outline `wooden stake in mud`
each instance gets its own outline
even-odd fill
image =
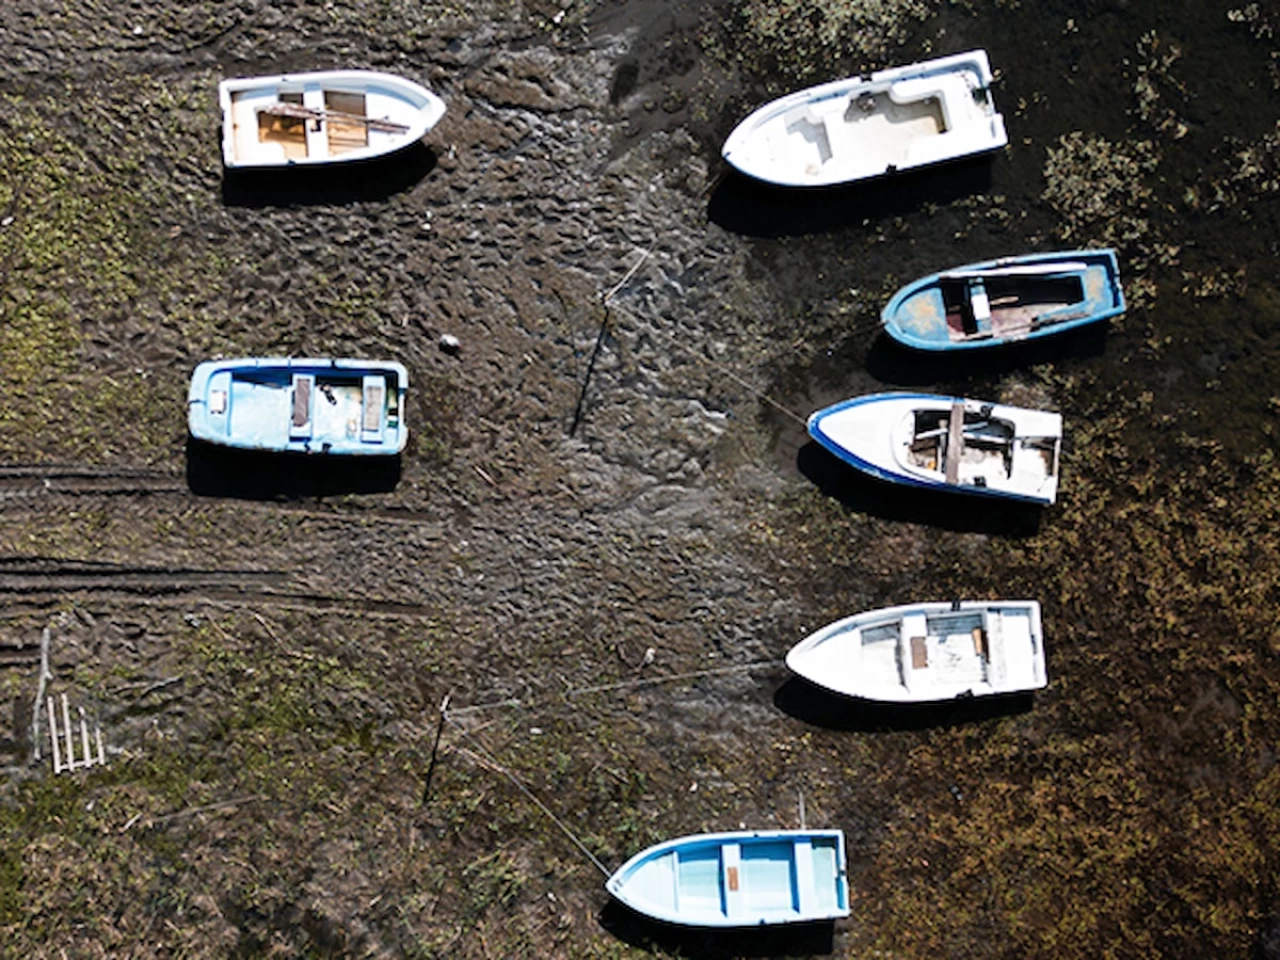
[[[591,377],[607,331],[611,313],[606,300],[603,304],[603,315],[596,342],[587,367],[569,431],[569,436],[573,437],[581,420],[582,410]]]
[[[41,760],[40,736],[39,728],[41,705],[45,697],[47,681],[53,678],[49,666],[49,650],[51,635],[51,628],[46,625],[41,636],[41,656],[37,690],[32,712],[32,759],[34,763]],[[50,729],[54,731],[53,716],[53,702],[51,697],[49,702],[50,712]],[[56,739],[53,744],[56,753]],[[55,758],[55,768],[57,763]]]
[[[442,700],[439,710],[439,719],[431,756],[424,783],[422,802],[424,806],[429,802],[431,785],[437,761],[438,751],[444,727],[447,720],[447,713],[450,697],[446,695]]]
[[[609,302],[618,291],[632,278],[652,252],[657,238],[617,284],[606,294],[601,299],[603,314],[595,345],[589,361],[569,431],[569,436],[573,437],[581,420],[583,405],[595,364],[600,353],[610,320]]]

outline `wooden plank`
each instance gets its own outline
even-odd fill
[[[310,434],[312,400],[315,381],[314,375],[306,374],[294,374],[293,379],[293,399],[290,429],[290,436],[306,436]]]
[[[366,376],[363,380],[363,411],[362,428],[365,439],[381,439],[386,390],[385,379],[380,376]]]
[[[963,403],[955,402],[951,408],[945,468],[947,484],[954,485],[959,482],[959,470],[963,447],[963,433],[964,411]]]
[[[928,661],[926,639],[924,636],[913,636],[910,640],[912,665],[913,669],[925,669],[928,665]]]

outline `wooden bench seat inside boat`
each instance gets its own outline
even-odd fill
[[[289,159],[301,159],[308,155],[306,132],[306,120],[298,117],[274,115],[260,111],[257,115],[259,142],[275,144],[282,150],[283,156]],[[303,101],[302,94],[283,93],[279,98],[281,102],[301,105]]]
[[[312,401],[315,383],[315,375],[305,374],[294,374],[292,381],[292,412],[290,422],[290,437],[305,437],[311,435]]]
[[[383,414],[385,405],[386,383],[382,376],[370,375],[363,378],[362,385],[362,424],[361,439],[366,442],[381,441],[383,436]]]
[[[926,668],[928,665],[928,658],[926,637],[922,636],[912,636],[910,641],[912,668],[917,670]]]
[[[368,146],[369,124],[357,120],[331,116],[328,120],[328,154],[333,156]],[[327,90],[324,95],[326,110],[338,114],[346,114],[355,117],[366,117],[366,96],[362,93],[357,93]]]
[[[964,404],[958,402],[951,405],[945,469],[946,473],[946,483],[953,485],[958,484],[960,463],[962,458],[964,442],[963,438]]]

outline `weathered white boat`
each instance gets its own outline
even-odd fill
[[[354,69],[223,80],[218,87],[223,119],[223,155],[226,169],[328,164],[365,160],[391,153],[419,141],[442,117],[446,109],[442,99],[418,84],[391,74]]]
[[[881,479],[904,485],[1049,504],[1056,498],[1062,433],[1061,414],[979,401],[927,394],[881,393],[854,398],[810,414],[807,430],[818,443],[849,464]]]
[[[611,895],[635,911],[661,921],[690,926],[726,928],[828,920],[849,915],[847,864],[842,830],[779,830],[717,833],[681,837],[653,846],[634,856],[608,879],[606,886]]]
[[[1003,117],[995,109],[990,90],[992,75],[985,50],[977,50],[811,87],[771,102],[754,111],[735,128],[723,145],[722,157],[745,175],[780,186],[828,186],[881,176],[998,149],[1008,143]]]
[[[1037,601],[984,601],[955,603],[919,603],[864,612],[825,626],[793,647],[786,656],[787,667],[810,682],[843,695],[885,702],[933,702],[968,696],[982,696],[1030,691],[1046,686],[1047,680],[1040,607]]]

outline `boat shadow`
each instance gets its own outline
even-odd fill
[[[831,730],[850,732],[894,732],[952,728],[1030,712],[1034,704],[1034,695],[1030,692],[965,698],[927,704],[886,704],[838,695],[798,677],[792,677],[774,692],[774,704],[782,712],[809,725]]]
[[[201,496],[251,500],[288,500],[329,497],[350,494],[386,493],[393,491],[400,481],[403,459],[399,456],[314,456],[273,453],[226,448],[187,438],[187,482],[192,493]]]
[[[1102,321],[1048,336],[983,350],[938,351],[914,350],[901,344],[882,331],[870,347],[865,360],[866,370],[880,382],[900,386],[923,386],[969,380],[975,378],[993,378],[1033,366],[1073,359],[1097,359],[1105,353],[1109,321]]]
[[[831,954],[834,946],[834,921],[731,929],[685,928],[657,921],[637,913],[612,898],[599,914],[599,922],[607,931],[632,946],[649,951],[683,957],[695,957],[701,960],[727,960],[738,957],[786,957]]]
[[[799,448],[796,461],[797,469],[825,495],[834,498],[849,510],[890,520],[921,524],[957,532],[983,534],[1017,538],[1033,536],[1038,532],[1044,508],[1034,504],[910,487],[878,479],[853,468],[814,441],[810,441]]]
[[[732,233],[763,238],[777,238],[821,233],[861,223],[865,219],[878,220],[906,214],[930,204],[944,205],[964,197],[984,193],[991,189],[993,159],[990,155],[960,160],[937,167],[916,170],[849,185],[819,188],[790,188],[774,186],[749,178],[725,164],[710,197],[707,211],[709,220]]]
[[[367,201],[380,201],[411,188],[430,174],[437,164],[436,153],[423,142],[419,141],[392,154],[368,160],[333,165],[303,166],[264,169],[224,170],[222,198],[226,206],[254,208],[324,205],[341,205]]]

